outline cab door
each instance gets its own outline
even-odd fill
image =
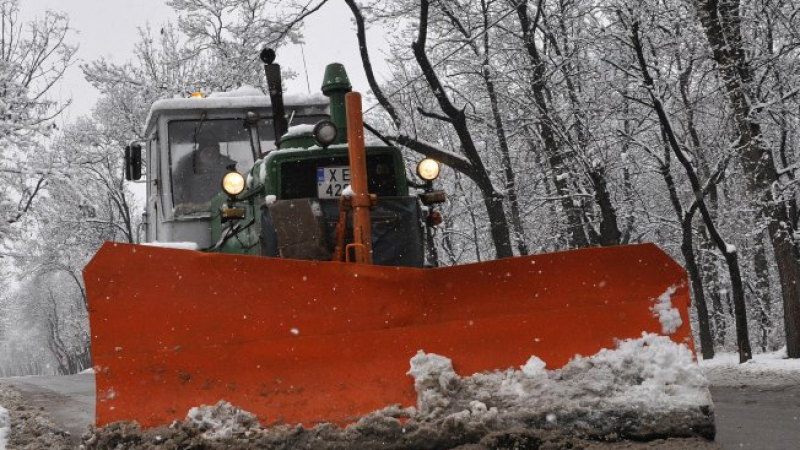
[[[146,175],[147,179],[145,217],[146,229],[146,242],[153,242],[158,240],[158,226],[161,216],[161,206],[159,201],[158,188],[159,171],[158,164],[158,149],[159,143],[156,135],[147,141],[146,160]]]

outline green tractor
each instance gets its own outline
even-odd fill
[[[203,98],[161,100],[153,106],[146,127],[147,206],[145,215],[146,241],[164,243],[186,242],[192,248],[213,252],[317,260],[332,260],[337,242],[336,230],[342,210],[340,199],[350,185],[345,104],[345,94],[351,91],[351,84],[342,64],[331,64],[326,68],[321,95],[283,97],[279,65],[274,63],[274,52],[264,51],[263,56],[271,98],[246,90]],[[421,206],[420,198],[428,207],[445,200],[443,192],[432,190],[430,182],[439,175],[439,164],[426,158],[420,166],[426,182],[418,184],[407,179],[404,160],[398,147],[382,144],[366,146],[367,190],[378,198],[371,209],[374,264],[419,267],[426,265],[426,225],[438,221],[438,214]],[[141,179],[141,143],[126,148],[126,173],[129,180]],[[411,195],[410,187],[425,187],[423,194]],[[348,219],[347,230],[353,228]]]

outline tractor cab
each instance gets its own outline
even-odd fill
[[[213,95],[205,98],[198,95],[188,98],[159,100],[153,105],[146,121],[145,140],[126,148],[126,167],[129,180],[142,176],[140,166],[145,166],[146,191],[145,226],[147,242],[195,242],[200,249],[211,247],[211,201],[219,193],[223,176],[231,170],[246,174],[258,159],[275,148],[275,137],[272,124],[272,106],[269,98],[255,88],[243,88],[233,92]],[[286,97],[286,110],[291,116],[292,125],[313,124],[327,117],[328,101],[321,95]]]
[[[203,97],[161,100],[154,104],[147,119],[144,142],[126,147],[126,173],[129,180],[141,177],[142,163],[146,168],[147,200],[145,218],[147,242],[172,243],[192,243],[192,247],[202,251],[313,260],[347,260],[347,254],[337,256],[336,247],[352,245],[353,222],[341,198],[347,195],[350,179],[345,96],[352,87],[342,64],[330,64],[326,70],[321,94],[283,97],[278,64],[265,64],[270,93],[269,97],[252,88]],[[372,254],[375,264],[420,267],[426,264],[426,218],[422,212],[420,196],[410,194],[403,156],[397,147],[373,140],[365,148],[367,191],[375,199],[370,208]]]

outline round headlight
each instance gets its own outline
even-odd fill
[[[429,181],[433,181],[439,176],[440,172],[440,166],[439,162],[431,158],[425,158],[418,163],[417,168],[417,172],[418,176],[424,180]]]
[[[245,179],[240,173],[236,172],[229,172],[222,178],[222,188],[227,194],[232,196],[237,195],[243,191],[245,186]]]
[[[334,123],[328,120],[324,120],[319,122],[314,126],[313,133],[315,141],[324,148],[332,144],[336,140],[338,132]]]

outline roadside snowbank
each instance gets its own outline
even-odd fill
[[[414,377],[418,400],[417,410],[412,412],[412,418],[425,423],[439,421],[456,424],[460,427],[483,427],[490,429],[530,426],[547,429],[559,429],[569,434],[607,439],[623,438],[646,439],[661,435],[713,436],[713,408],[707,380],[694,362],[691,351],[664,336],[645,334],[642,338],[622,341],[612,350],[605,349],[590,357],[577,357],[561,369],[548,371],[536,356],[518,370],[497,371],[461,378],[454,371],[450,359],[440,356],[421,352],[411,360],[410,375]]]
[[[0,450],[10,449],[31,450],[74,450],[77,446],[72,442],[69,433],[57,425],[38,408],[25,403],[21,395],[11,387],[0,383],[0,404],[4,405],[0,412]]]
[[[693,439],[700,442],[714,435],[713,409],[706,379],[693,359],[691,351],[663,336],[645,334],[640,338],[619,342],[616,349],[604,350],[591,357],[577,357],[561,369],[547,370],[541,360],[533,356],[520,370],[512,369],[461,377],[455,372],[450,358],[421,351],[411,359],[409,375],[413,377],[418,399],[416,407],[403,408],[396,405],[369,414],[344,429],[332,424],[322,424],[311,429],[286,425],[264,429],[252,415],[225,402],[191,409],[185,422],[144,432],[145,439],[133,424],[115,424],[99,430],[85,441],[86,449],[99,449],[112,443],[149,443],[163,445],[168,441],[185,449],[189,443],[219,443],[221,448],[273,447],[300,449],[396,449],[515,448],[540,448],[540,443],[551,442],[554,448],[573,448],[577,442],[652,441],[668,436]],[[152,447],[124,446],[131,449]]]
[[[762,386],[791,385],[800,385],[800,359],[786,359],[786,347],[778,351],[753,355],[753,359],[743,364],[739,364],[738,353],[718,353],[712,360],[701,360],[699,364],[711,384],[715,386],[737,386],[741,385]]]
[[[0,450],[6,450],[7,440],[10,430],[10,425],[11,427],[9,412],[2,406],[0,406]]]

